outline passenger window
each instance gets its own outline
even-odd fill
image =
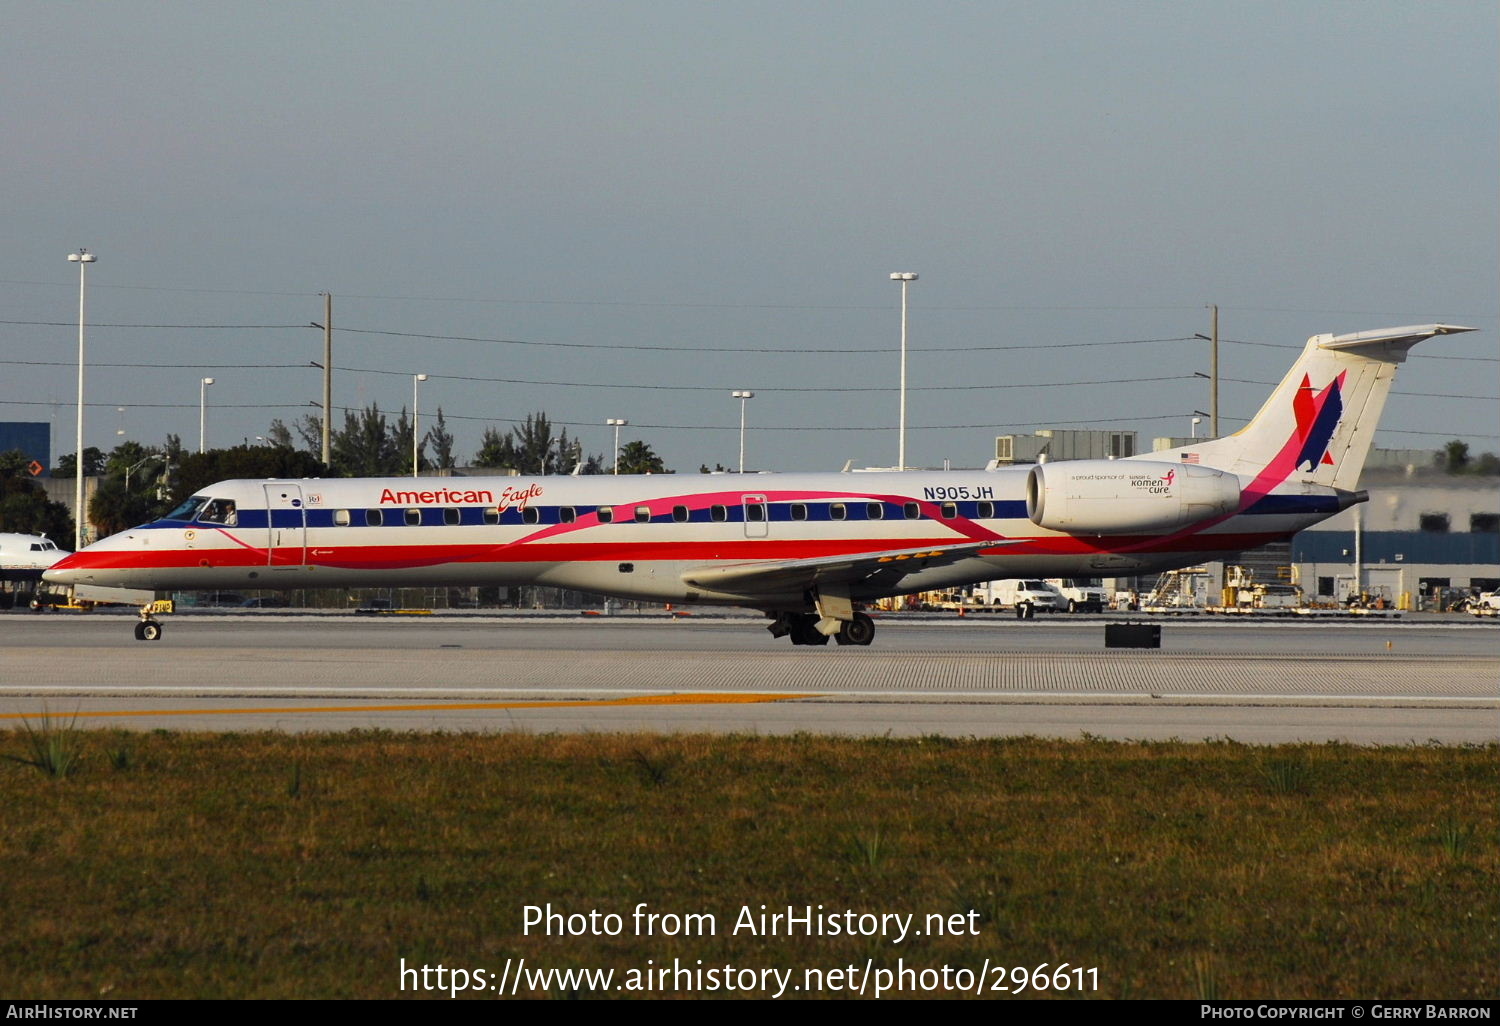
[[[351,515],[349,510],[345,509],[340,509],[335,511],[334,516],[334,522],[336,526],[349,526],[351,521]]]
[[[405,524],[409,526],[419,526],[422,522],[422,510],[419,508],[409,508],[405,510]]]
[[[501,516],[500,511],[497,507],[486,508],[483,512],[483,520],[486,525],[496,525],[500,523]]]
[[[613,511],[612,507],[606,506],[601,506],[597,508],[597,516],[599,523],[603,524],[612,522],[613,516]]]
[[[382,510],[378,509],[368,509],[364,511],[365,513],[365,522],[367,526],[381,526],[383,522]]]
[[[634,520],[638,523],[649,523],[651,519],[651,514],[649,506],[636,506],[634,513]]]
[[[522,511],[522,517],[523,523],[532,525],[540,523],[540,511],[536,508],[528,507]]]
[[[679,505],[673,507],[672,514],[673,521],[677,523],[684,523],[689,521],[690,517],[688,507]]]
[[[559,508],[559,523],[574,523],[576,520],[576,508],[564,506]]]
[[[448,507],[444,509],[444,523],[448,526],[458,526],[461,522],[461,509]]]
[[[954,519],[958,516],[958,512],[956,503],[950,502],[944,502],[941,507],[941,515],[943,519]]]
[[[847,513],[845,504],[841,503],[834,503],[829,506],[830,519],[836,521],[842,521],[846,519]]]
[[[766,522],[766,508],[763,504],[757,503],[747,503],[745,506],[745,513],[747,522]]]
[[[977,516],[978,519],[992,519],[995,515],[995,510],[994,503],[986,501],[978,503]]]
[[[808,508],[806,504],[800,503],[793,503],[790,507],[790,516],[793,521],[804,521],[808,519]]]
[[[883,503],[867,503],[866,508],[867,520],[878,520],[883,519],[884,509]]]
[[[725,522],[728,518],[727,507],[723,505],[713,505],[711,508],[711,519],[716,522]]]
[[[920,519],[920,508],[918,503],[914,502],[909,502],[904,504],[904,514],[906,519],[911,520]]]

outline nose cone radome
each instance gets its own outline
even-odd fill
[[[42,577],[44,581],[53,584],[70,585],[79,583],[84,579],[83,574],[88,561],[86,556],[82,552],[68,554],[51,567],[43,572]]]

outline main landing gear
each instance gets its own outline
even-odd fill
[[[820,617],[814,614],[800,613],[780,613],[775,616],[768,629],[774,637],[789,636],[793,645],[827,645],[830,636],[819,630]],[[872,618],[864,612],[855,612],[852,620],[838,622],[838,630],[831,637],[840,645],[868,646],[872,642],[875,632],[875,625]]]

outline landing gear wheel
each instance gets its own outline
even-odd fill
[[[144,623],[138,622],[134,627],[134,636],[137,641],[145,640],[144,633]]]
[[[146,621],[137,624],[135,628],[135,636],[137,640],[148,641],[154,641],[159,640],[162,634],[162,625],[155,621]]]
[[[790,637],[794,645],[807,645],[818,646],[827,644],[830,638],[817,630],[815,626],[817,618],[808,614],[796,614],[791,619]]]
[[[854,620],[845,624],[838,637],[839,643],[844,644],[866,646],[871,645],[875,632],[875,626],[871,617],[861,611],[855,614]]]

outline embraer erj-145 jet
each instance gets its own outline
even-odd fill
[[[114,535],[67,557],[44,575],[47,582],[160,590],[404,586],[545,585],[661,603],[744,606],[765,611],[771,633],[797,644],[870,644],[875,626],[861,606],[882,598],[1003,578],[1135,575],[1194,565],[1285,538],[1369,497],[1355,488],[1397,366],[1421,339],[1473,329],[1436,324],[1310,338],[1295,365],[1246,427],[1230,437],[1191,443],[1191,449],[1112,460],[1063,461],[977,471],[763,474],[748,476],[646,476],[233,480],[209,486],[160,520]],[[155,641],[162,631],[147,608],[135,630],[138,638]]]

